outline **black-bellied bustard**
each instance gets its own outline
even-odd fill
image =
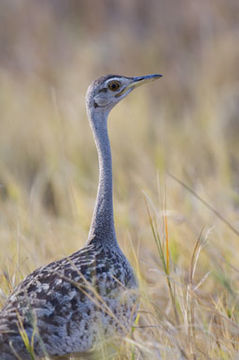
[[[22,338],[26,335],[37,358],[60,356],[86,352],[92,349],[102,335],[109,336],[114,333],[123,334],[127,333],[134,322],[137,310],[137,282],[131,266],[118,245],[115,232],[113,212],[112,189],[112,165],[110,144],[108,136],[107,125],[108,114],[112,108],[135,88],[150,81],[158,79],[162,75],[155,74],[141,77],[129,77],[114,75],[103,76],[92,83],[88,89],[86,99],[87,112],[98,152],[99,166],[99,181],[97,197],[87,243],[85,247],[72,255],[51,263],[36,270],[25,278],[16,288],[9,297],[0,313],[0,360],[32,359]]]

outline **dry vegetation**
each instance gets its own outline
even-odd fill
[[[136,325],[128,339],[115,347],[116,359],[237,359],[239,355],[239,269],[238,265],[239,237],[236,232],[239,228],[239,77],[239,2],[235,0],[193,1],[189,0],[73,1],[1,0],[0,5],[0,247],[0,301],[2,305],[11,290],[24,276],[37,267],[71,253],[85,244],[97,188],[97,157],[84,106],[84,94],[90,81],[104,73],[117,73],[131,75],[159,72],[165,74],[163,79],[147,87],[137,90],[112,112],[109,122],[114,164],[114,201],[118,238],[122,247],[134,266],[140,280],[141,296],[141,309]],[[180,179],[217,210],[220,216],[206,206],[168,173]],[[224,223],[220,217],[225,217],[233,228]],[[100,358],[107,358],[102,351]]]

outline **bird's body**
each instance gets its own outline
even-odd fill
[[[41,357],[47,354],[55,356],[89,351],[100,337],[112,335],[115,330],[120,333],[127,333],[135,315],[136,308],[135,304],[136,298],[136,283],[132,269],[121,251],[108,249],[96,244],[90,244],[81,250],[65,258],[38,269],[28,276],[15,290],[9,298],[0,315],[0,359],[9,360],[16,359],[9,349],[9,340],[19,356],[26,360],[30,358],[19,332],[19,319],[22,319],[22,326],[30,339],[34,338],[34,351],[36,356]],[[133,293],[128,293],[131,288]]]
[[[29,352],[30,346],[36,358],[60,356],[86,352],[92,349],[102,337],[111,336],[116,333],[123,335],[127,333],[134,322],[137,310],[137,282],[131,266],[118,245],[115,233],[113,214],[112,187],[112,170],[110,146],[107,129],[107,117],[112,107],[142,82],[160,77],[159,75],[137,78],[132,78],[110,75],[96,80],[89,88],[87,96],[87,111],[97,147],[99,162],[99,184],[95,208],[87,244],[83,249],[65,258],[38,269],[26,277],[17,287],[9,297],[0,314],[0,360],[32,359]]]

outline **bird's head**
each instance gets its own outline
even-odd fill
[[[102,112],[107,113],[121,100],[128,95],[131,91],[137,87],[149,82],[159,79],[163,75],[157,74],[153,74],[151,75],[142,76],[136,77],[129,77],[117,75],[109,75],[101,77],[93,82],[89,87],[87,91],[86,98],[88,110],[96,112]]]

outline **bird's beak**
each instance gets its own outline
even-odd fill
[[[124,88],[121,92],[116,95],[116,97],[118,97],[124,94],[127,90],[132,89],[133,89],[142,85],[148,83],[152,81],[154,81],[162,77],[162,75],[160,74],[150,74],[152,75],[148,75],[137,77],[132,78],[132,79],[131,83]]]

